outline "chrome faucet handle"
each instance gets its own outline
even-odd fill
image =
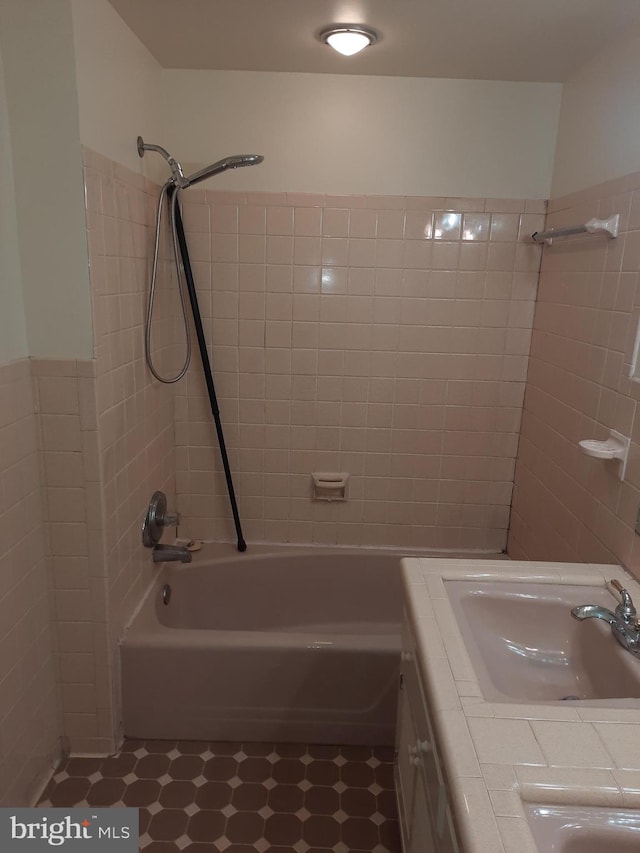
[[[149,504],[145,518],[142,525],[142,540],[145,547],[151,548],[159,543],[163,533],[164,528],[168,526],[178,526],[180,519],[179,513],[171,514],[167,513],[167,501],[166,496],[162,491],[157,491],[153,494]]]
[[[618,594],[621,600],[615,610],[616,614],[627,624],[636,623],[636,618],[637,612],[630,594],[628,592],[617,579],[612,579],[609,584]]]

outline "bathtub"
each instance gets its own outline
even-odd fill
[[[253,547],[242,556],[230,546],[207,545],[190,564],[163,564],[154,587],[129,626],[121,643],[123,722],[125,736],[143,739],[180,739],[392,745],[394,741],[400,646],[401,596],[399,555],[377,551]]]

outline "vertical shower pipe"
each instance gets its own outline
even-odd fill
[[[247,547],[243,536],[232,477],[228,459],[217,399],[202,321],[181,214],[178,197],[173,206],[175,213],[175,226],[192,313],[201,361],[207,387],[211,410],[215,425],[233,517],[237,538],[237,550],[243,553]],[[178,192],[177,187],[169,189],[170,194]]]

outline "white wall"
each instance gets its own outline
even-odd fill
[[[4,151],[0,168],[0,271],[4,304],[0,316],[0,362],[28,355],[49,358],[87,358],[93,355],[92,327],[82,180],[81,143],[123,164],[152,176],[164,173],[162,160],[150,157],[141,162],[134,144],[139,133],[157,142],[159,66],[106,0],[0,0],[0,48],[4,62],[4,82],[0,89],[0,150]]]
[[[629,35],[594,58],[571,78],[564,87],[552,188],[552,196],[556,197],[640,170],[640,33]]]
[[[310,192],[520,197],[541,198],[549,194],[561,89],[560,85],[473,81],[250,72],[163,70],[106,0],[72,0],[81,143],[156,180],[170,173],[159,155],[147,154],[140,162],[134,145],[137,134],[166,148],[190,170],[235,152],[265,154],[266,162],[258,168],[237,170],[215,179],[217,188]]]
[[[73,25],[76,62],[80,128],[80,137],[83,144],[104,155],[137,171],[144,169],[152,177],[163,164],[155,158],[147,156],[141,162],[136,149],[136,137],[141,134],[148,141],[163,145],[158,127],[160,66],[106,0],[72,0]]]
[[[0,310],[0,364],[25,357],[28,353],[18,245],[18,234],[11,149],[5,91],[3,62],[0,54],[0,150],[2,154],[0,161],[0,291],[2,295],[2,310]]]
[[[266,161],[261,166],[238,170],[215,179],[216,188],[306,192],[546,198],[549,194],[561,90],[561,85],[478,81],[251,72],[163,70],[161,91],[165,118],[165,145],[184,165],[200,166],[232,153],[263,153]]]
[[[14,178],[19,254],[24,298],[28,351],[30,355],[51,358],[86,358],[92,356],[92,335],[82,171],[71,20],[70,0],[0,0],[0,49],[3,59]]]

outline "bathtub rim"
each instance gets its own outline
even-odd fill
[[[358,554],[377,556],[395,557],[399,560],[406,557],[441,557],[445,559],[484,559],[488,558],[510,560],[504,552],[472,550],[425,549],[415,548],[404,549],[390,546],[376,547],[345,545],[330,545],[315,543],[250,543],[248,552],[239,552],[235,543],[205,540],[194,540],[202,543],[202,549],[192,552],[192,562],[187,564],[166,562],[155,564],[157,569],[127,621],[118,640],[118,645],[122,644],[153,592],[160,584],[166,566],[172,567],[176,571],[183,570],[186,574],[193,567],[206,563],[221,561],[233,563],[250,560],[254,562],[265,556],[284,554],[288,556],[302,556],[311,553],[315,555]],[[159,629],[167,631],[189,630],[194,631],[207,629],[185,629],[171,628],[155,623]],[[177,537],[174,544],[183,546],[192,540]]]

